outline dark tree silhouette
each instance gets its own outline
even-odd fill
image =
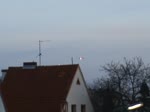
[[[144,80],[141,85],[140,92],[143,98],[145,98],[149,96],[149,88],[146,82],[144,81],[146,80]]]
[[[113,112],[113,94],[112,96],[111,91],[108,87],[105,91],[105,94],[104,95],[102,108],[103,112]]]
[[[101,70],[106,73],[105,77],[100,78],[94,82],[94,83],[91,90],[97,90],[95,91],[102,90],[100,91],[105,90],[108,88],[108,84],[110,90],[113,90],[109,96],[109,92],[111,91],[107,91],[108,94],[102,95],[102,93],[98,95],[104,98],[102,99],[104,100],[99,100],[104,102],[101,103],[97,101],[97,104],[102,104],[100,105],[105,107],[105,105],[111,105],[113,106],[109,108],[114,110],[113,112],[116,110],[117,110],[117,112],[121,111],[122,112],[125,107],[127,107],[127,105],[135,103],[138,101],[138,96],[140,92],[143,96],[145,95],[149,95],[149,90],[146,85],[143,81],[148,82],[150,82],[150,69],[149,65],[145,65],[141,58],[136,57],[131,60],[129,60],[125,58],[124,59],[122,63],[118,62],[112,62],[103,66]],[[104,112],[108,111],[103,109],[102,108],[103,112]],[[92,95],[93,94],[92,96],[95,96],[93,91]],[[98,100],[93,98],[94,101]],[[108,104],[107,101],[110,101]],[[107,96],[106,98],[104,97]]]

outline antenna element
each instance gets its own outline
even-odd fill
[[[41,43],[43,42],[47,42],[51,40],[39,40],[39,56],[38,54],[39,58],[39,67],[41,64],[41,62],[42,58],[41,60],[42,56]]]

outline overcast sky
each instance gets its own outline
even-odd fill
[[[0,56],[1,54],[0,63],[0,69],[4,69],[10,66],[21,66],[24,61],[38,61],[37,54],[38,56],[38,40],[52,40],[49,42],[42,42],[42,64],[44,65],[71,64],[71,57],[75,58],[74,59],[74,63],[79,63],[80,65],[86,80],[89,81],[101,76],[101,72],[99,70],[101,66],[112,61],[121,61],[125,57],[131,59],[134,57],[138,56],[142,57],[145,62],[149,64],[150,60],[150,0],[4,0],[0,2]],[[80,56],[84,57],[84,60],[78,61]]]

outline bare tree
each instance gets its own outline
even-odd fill
[[[117,107],[117,104],[120,108],[122,106],[126,106],[127,104],[134,103],[137,101],[137,98],[140,93],[141,83],[142,85],[143,81],[147,82],[148,85],[150,81],[150,69],[149,65],[145,65],[141,58],[137,57],[130,60],[129,60],[125,58],[124,59],[122,63],[118,62],[112,62],[103,66],[102,65],[102,70],[107,74],[106,77],[107,78],[103,77],[94,82],[94,84],[93,88],[97,89],[106,90],[109,86],[109,89],[113,90],[113,98],[112,98],[115,104],[114,106]]]
[[[131,60],[127,60],[125,57],[123,63],[117,63],[111,62],[111,63],[106,65],[102,67],[104,71],[108,74],[109,79],[111,82],[114,88],[116,88],[116,92],[117,91],[123,95],[126,96],[128,96],[128,100],[131,102],[135,102],[136,98],[136,97],[139,93],[140,87],[143,81],[145,80],[147,83],[150,79],[148,78],[150,77],[149,70],[150,69],[148,65],[146,67],[145,65],[141,58],[136,57]]]

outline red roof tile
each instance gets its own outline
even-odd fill
[[[74,76],[78,67],[78,65],[62,65],[58,66],[41,66],[34,69],[24,69],[21,67],[10,67],[7,72],[6,76],[1,86],[2,86],[2,94],[5,105],[6,108],[8,112],[35,112],[48,112],[53,110],[53,112],[58,112],[59,110],[60,104],[65,101],[68,92]]]

